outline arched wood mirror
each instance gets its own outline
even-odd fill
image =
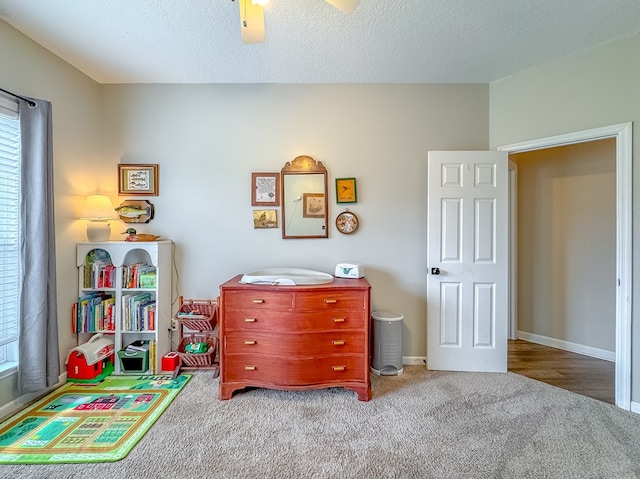
[[[299,156],[284,165],[281,171],[282,205],[282,235],[283,239],[298,238],[328,238],[327,170],[321,163],[308,156]]]

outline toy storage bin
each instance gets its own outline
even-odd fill
[[[213,331],[217,322],[217,301],[209,299],[202,300],[196,299],[184,299],[181,295],[179,298],[179,308],[175,318],[180,324],[190,330],[199,331]]]
[[[216,339],[214,335],[203,333],[196,333],[184,336],[178,347],[178,353],[180,356],[183,365],[189,367],[207,367],[212,365],[216,349]],[[201,342],[206,343],[207,347],[207,351],[204,353],[194,353],[186,352],[186,346],[191,343],[196,343]]]
[[[120,363],[120,368],[123,373],[145,373],[148,369],[148,351],[133,351],[121,350],[117,352]]]
[[[142,344],[137,344],[137,348],[142,350],[128,348],[117,352],[118,358],[120,362],[120,368],[123,373],[144,373],[148,371],[149,367],[149,344],[140,342]]]

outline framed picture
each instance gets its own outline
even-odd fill
[[[253,215],[254,229],[276,228],[278,227],[277,218],[277,210],[254,210]]]
[[[336,178],[335,182],[336,184],[336,199],[337,203],[356,203],[357,201],[356,178]]]
[[[252,206],[280,206],[280,173],[252,173],[252,195],[251,202]]]
[[[118,195],[158,196],[158,164],[118,164]]]
[[[321,193],[303,193],[303,218],[325,218],[325,195]]]

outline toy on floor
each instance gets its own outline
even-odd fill
[[[70,382],[99,382],[112,373],[114,369],[113,364],[115,348],[113,339],[104,337],[102,333],[94,335],[85,343],[70,350],[66,361],[67,367],[67,380]]]

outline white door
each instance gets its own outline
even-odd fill
[[[427,302],[427,367],[432,370],[507,372],[508,292],[508,160],[507,152],[473,151],[435,151],[428,154],[428,180],[427,257],[428,265]]]

